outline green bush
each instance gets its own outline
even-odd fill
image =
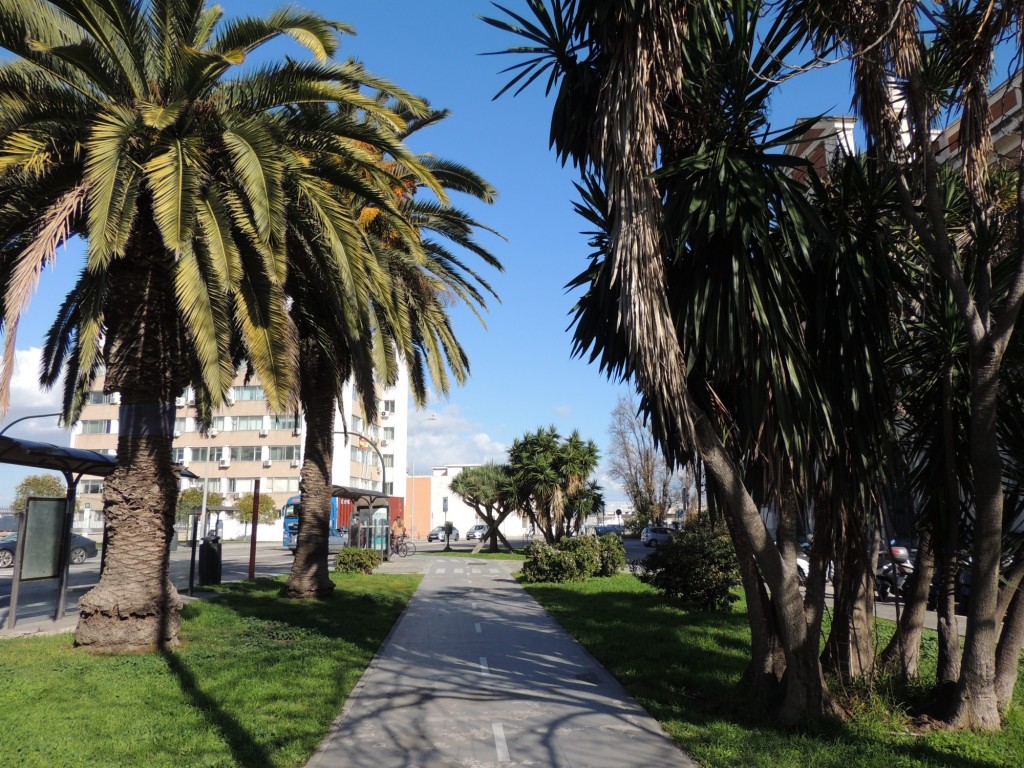
[[[371,574],[373,570],[381,565],[382,559],[380,551],[373,549],[366,549],[355,547],[345,547],[337,552],[335,563],[335,570],[347,573],[358,573]]]
[[[660,545],[646,560],[646,571],[640,578],[660,591],[685,603],[704,610],[725,610],[737,599],[733,592],[740,580],[737,559],[731,541],[726,537],[703,526],[690,526],[684,528],[667,542]]]
[[[535,543],[525,549],[526,558],[521,572],[523,580],[530,583],[543,582],[561,582],[582,580],[584,576],[580,570],[573,553],[560,548],[543,543]]]
[[[610,533],[598,538],[600,555],[600,567],[597,575],[604,577],[613,576],[626,566],[626,554],[623,542],[616,534]]]
[[[601,548],[598,539],[591,535],[585,535],[569,538],[563,538],[555,544],[556,548],[571,555],[575,561],[577,570],[580,578],[586,578],[597,575],[601,569]]]
[[[603,537],[583,536],[563,539],[552,546],[542,543],[533,544],[525,549],[526,560],[522,570],[522,579],[529,583],[543,582],[556,583],[581,580],[594,576],[606,576],[615,574],[626,562],[624,545],[614,533]]]

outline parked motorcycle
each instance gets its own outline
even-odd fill
[[[914,571],[914,564],[910,556],[910,551],[906,547],[897,545],[893,540],[880,554],[876,570],[875,589],[878,600],[885,601],[892,595],[904,596],[907,582]]]

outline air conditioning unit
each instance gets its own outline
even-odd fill
[[[383,439],[379,441],[378,445],[381,447],[385,447],[388,445],[388,441]]]
[[[298,468],[302,465],[301,464],[300,460],[296,459],[295,459],[290,462],[290,466],[293,468]]]
[[[225,398],[225,400],[228,405],[234,405],[235,399],[233,392],[228,392]]]
[[[263,461],[263,467],[268,468],[272,467],[273,463],[272,459],[267,459]]]
[[[380,414],[380,419],[381,421],[385,421],[389,419],[391,415],[391,413],[387,411],[382,411]]]
[[[268,430],[264,429],[259,430],[259,437],[264,438],[268,436]]]
[[[301,436],[301,430],[298,426],[292,430],[292,435],[293,437],[297,437]]]
[[[215,438],[219,434],[218,430],[214,429],[211,429],[208,434],[210,438]]]
[[[183,460],[180,465],[184,468],[188,468],[190,465],[190,461],[188,460]]]
[[[183,397],[177,397],[175,401],[177,407],[182,407],[186,405],[186,399]]]
[[[180,438],[182,434],[183,433],[179,430],[174,430],[173,435],[174,438]]]
[[[226,469],[230,467],[230,459],[226,458],[222,458],[219,462],[219,468]]]

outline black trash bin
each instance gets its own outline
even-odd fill
[[[214,535],[207,535],[199,546],[199,559],[198,564],[199,576],[198,580],[200,586],[209,585],[216,585],[221,583],[222,567],[222,551],[220,538]]]

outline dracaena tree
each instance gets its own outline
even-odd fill
[[[63,378],[65,421],[75,421],[83,394],[102,371],[105,391],[120,393],[118,466],[104,485],[108,543],[101,582],[82,598],[76,643],[110,649],[135,649],[176,642],[181,602],[167,575],[177,487],[170,460],[175,398],[191,382],[211,404],[220,403],[243,356],[259,376],[272,407],[283,411],[294,399],[299,345],[286,302],[288,212],[297,197],[314,210],[332,188],[347,184],[385,204],[393,198],[390,187],[371,171],[358,177],[351,170],[374,162],[366,147],[380,147],[415,164],[396,139],[404,121],[365,93],[365,87],[406,97],[353,62],[334,59],[343,25],[291,7],[262,18],[222,19],[223,9],[199,0],[1,0],[0,45],[11,54],[0,65],[0,297],[5,345],[0,392],[6,400],[18,319],[42,268],[55,261],[59,245],[77,235],[87,244],[86,266],[59,313],[45,345],[42,381],[49,387]],[[241,67],[258,48],[285,35],[310,51],[311,60],[272,60],[258,68]],[[328,117],[321,132],[305,131],[288,117],[302,105],[321,104]],[[329,239],[332,218],[323,213],[318,222]]]

